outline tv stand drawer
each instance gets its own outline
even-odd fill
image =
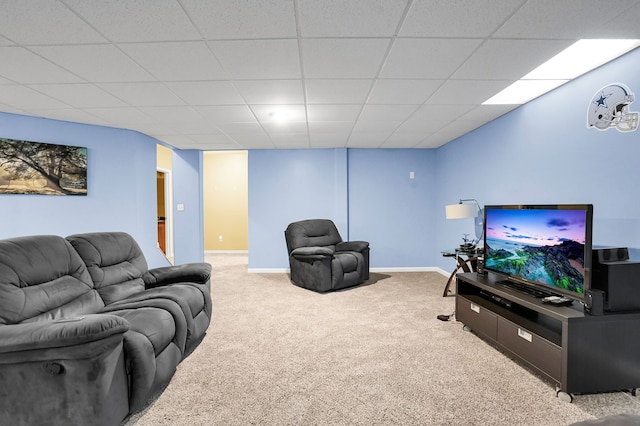
[[[503,318],[497,318],[497,342],[503,347],[533,367],[556,381],[560,382],[562,366],[561,351],[560,347],[521,327]]]
[[[496,340],[497,336],[497,322],[498,318],[496,314],[483,306],[458,295],[456,299],[456,319],[464,324],[476,333],[492,340]]]

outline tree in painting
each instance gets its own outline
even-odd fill
[[[0,138],[0,192],[9,193],[28,193],[78,195],[86,195],[86,148],[70,146],[48,144],[17,140]]]

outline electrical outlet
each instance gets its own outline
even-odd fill
[[[222,243],[223,241],[223,236],[221,235],[219,235],[219,242]]]

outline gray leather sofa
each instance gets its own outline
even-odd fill
[[[341,289],[357,285],[369,279],[369,243],[365,241],[343,241],[333,221],[326,219],[309,219],[290,223],[285,231],[285,238],[289,255],[290,271],[290,279],[297,286],[320,292],[324,292]]]
[[[177,365],[201,342],[211,319],[210,265],[202,263],[148,270],[142,252],[131,236],[123,233],[95,233],[70,236],[66,239],[58,236],[33,236],[0,240],[0,418],[7,425],[118,425],[129,415],[142,409],[171,380]]]

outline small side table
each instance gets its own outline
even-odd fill
[[[470,249],[466,249],[455,248],[457,249],[445,250],[441,252],[444,257],[451,257],[456,259],[456,266],[449,278],[444,289],[443,297],[447,297],[451,291],[450,288],[457,272],[461,269],[465,272],[475,272],[477,268],[477,263],[482,254],[482,249],[476,248]]]

